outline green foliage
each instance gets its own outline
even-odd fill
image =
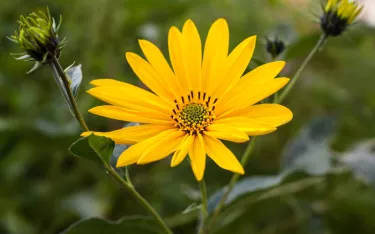
[[[31,63],[16,60],[8,54],[17,50],[16,45],[7,39],[18,26],[16,22],[20,15],[50,7],[52,17],[63,16],[65,20],[58,33],[67,37],[68,44],[60,58],[63,68],[77,60],[85,76],[78,99],[78,104],[91,130],[98,131],[109,131],[121,128],[123,123],[91,115],[86,110],[101,103],[82,91],[89,88],[89,81],[96,78],[107,77],[129,82],[144,87],[136,77],[123,57],[126,51],[140,53],[138,38],[150,40],[160,47],[167,57],[167,38],[169,26],[175,25],[180,28],[187,18],[193,19],[201,32],[203,42],[210,24],[218,17],[226,17],[230,26],[231,48],[250,35],[258,35],[257,47],[250,68],[268,61],[262,39],[281,24],[293,29],[283,57],[288,63],[281,76],[290,77],[302,61],[319,35],[319,28],[311,20],[311,13],[303,11],[310,8],[296,7],[295,1],[258,1],[240,0],[236,1],[196,0],[184,1],[156,0],[103,0],[81,1],[49,0],[40,1],[16,0],[0,2],[0,182],[0,233],[15,234],[59,234],[79,220],[98,217],[108,220],[116,220],[136,214],[145,215],[144,210],[111,179],[98,164],[70,155],[66,148],[82,134],[79,126],[70,114],[52,78],[50,69],[44,67],[29,75],[25,74]],[[295,171],[276,184],[259,183],[254,191],[245,192],[224,209],[215,233],[258,234],[328,233],[335,234],[375,234],[375,207],[372,175],[374,171],[371,147],[356,150],[349,147],[374,137],[375,100],[374,29],[353,25],[342,37],[330,39],[307,67],[285,103],[294,112],[294,119],[274,133],[260,137],[243,179],[278,177],[285,157],[302,156],[293,161],[293,170],[299,168],[300,172]],[[191,203],[200,204],[199,191],[188,161],[175,168],[170,168],[168,159],[151,165],[128,167],[134,185],[166,220],[175,233],[195,233],[199,216],[196,211],[181,214]],[[305,134],[303,138],[308,150],[301,154],[287,153],[292,146],[291,142],[298,139],[300,130],[313,118],[327,114],[336,116],[337,131],[333,130],[333,139],[327,135],[328,148]],[[208,159],[205,177],[208,194],[212,195],[228,183],[231,173],[223,171]],[[98,158],[85,138],[79,145],[93,154],[77,154]],[[227,143],[239,158],[246,145]],[[332,169],[326,174],[312,176],[304,172],[307,164],[311,172],[323,172],[327,165]],[[329,165],[324,159],[329,148],[331,159]],[[243,186],[243,192],[255,187]],[[118,154],[126,147],[117,146]],[[308,154],[314,162],[304,160]],[[107,227],[106,221],[97,221]]]
[[[96,136],[93,134],[79,139],[75,142],[69,147],[69,152],[75,156],[85,158],[90,160],[108,164],[110,163],[110,159],[114,150],[115,146],[114,141],[109,138],[101,136]]]

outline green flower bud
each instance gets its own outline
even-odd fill
[[[61,24],[61,16],[60,19],[60,23],[56,26],[55,19],[51,17],[51,16],[49,11],[47,7],[47,14],[41,11],[37,13],[33,12],[28,17],[21,16],[19,21],[19,30],[15,32],[13,36],[9,37],[10,40],[18,44],[23,51],[24,52],[15,55],[20,55],[15,59],[22,60],[30,61],[34,61],[37,63],[32,70],[34,70],[42,64],[46,64],[50,62],[51,58],[54,57],[58,58],[62,49],[64,46],[64,40],[60,42],[58,36],[58,31]]]

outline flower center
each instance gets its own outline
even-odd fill
[[[214,112],[215,108],[216,99],[212,101],[211,97],[207,97],[205,92],[202,96],[200,91],[195,96],[193,90],[186,98],[182,97],[180,102],[175,99],[176,106],[173,110],[171,117],[175,122],[175,126],[179,128],[184,131],[188,132],[191,134],[196,134],[204,131],[207,126],[209,126],[216,117]]]

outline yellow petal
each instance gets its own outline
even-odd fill
[[[176,27],[172,27],[169,31],[168,41],[169,53],[171,62],[173,69],[181,88],[181,90],[184,94],[185,95],[189,93],[190,93],[190,91],[187,77],[184,63],[183,58],[183,45],[182,41],[183,41],[181,33]]]
[[[224,66],[227,66],[222,71],[223,78],[221,78],[219,87],[216,90],[213,96],[220,98],[226,91],[231,89],[240,79],[240,78],[244,72],[250,61],[255,47],[256,39],[256,35],[248,38],[238,45],[230,54],[224,62]]]
[[[244,132],[237,129],[237,128],[227,125],[214,123],[206,128],[207,131],[204,133],[215,138],[220,138],[218,139],[226,140],[238,143],[240,143],[248,141],[249,139],[248,135]]]
[[[142,50],[147,59],[151,65],[156,71],[166,84],[173,93],[175,96],[175,98],[179,98],[183,95],[186,95],[181,92],[181,89],[176,76],[173,72],[165,58],[159,48],[152,43],[146,40],[140,40],[139,42]]]
[[[88,111],[91,113],[108,118],[125,121],[132,122],[146,123],[163,124],[174,124],[173,120],[166,115],[164,115],[161,113],[135,111],[122,108],[115,106],[107,105],[103,105],[105,106],[98,106],[91,109]]]
[[[171,167],[174,167],[178,165],[183,161],[192,145],[194,138],[194,136],[190,135],[186,135],[180,146],[175,152],[172,158],[171,163]]]
[[[244,174],[244,169],[235,156],[223,143],[215,138],[208,135],[203,135],[205,149],[208,155],[216,164],[222,168],[236,173],[243,174]]]
[[[123,85],[119,86],[106,86],[96,87],[86,91],[93,96],[105,102],[118,106],[132,109],[137,110],[142,110],[146,109],[163,112],[169,114],[173,106],[167,104],[159,97],[147,91],[132,85],[124,83]]]
[[[150,88],[154,93],[161,97],[168,102],[173,102],[173,97],[171,93],[168,89],[165,88],[169,87],[167,85],[160,76],[159,76],[151,65],[139,56],[136,54],[128,52],[127,54],[126,52],[126,58],[129,64],[134,72],[146,86]]]
[[[195,136],[194,141],[192,145],[192,147],[190,147],[189,154],[191,161],[191,166],[194,174],[197,180],[197,181],[201,181],[203,178],[205,169],[206,161],[206,154],[204,148],[203,138],[201,134],[197,134],[197,136]]]
[[[134,145],[133,145],[123,152],[119,157],[116,167],[121,167],[136,163],[143,154],[145,151],[145,149],[148,149],[156,144],[172,133],[178,131],[177,129],[170,129],[165,131],[161,132],[157,135],[142,141]]]
[[[277,127],[290,121],[293,117],[293,113],[287,108],[281,105],[277,104],[261,104],[257,105],[251,106],[242,110],[236,115],[243,116]]]
[[[221,103],[217,108],[216,112],[218,119],[226,117],[236,116],[236,111],[239,111],[260,101],[275,93],[282,88],[289,82],[289,78],[277,78],[269,82],[260,86],[248,87],[242,87],[247,92],[242,92],[228,100],[225,104]]]
[[[276,130],[276,128],[275,127],[265,123],[248,118],[244,117],[231,117],[229,118],[225,118],[218,120],[215,121],[215,124],[222,124],[231,126],[238,129],[238,130],[243,131],[249,135],[253,136],[266,134]]]
[[[145,164],[149,163],[163,159],[168,156],[173,152],[176,151],[177,147],[180,145],[186,134],[184,131],[180,131],[179,129],[173,129],[173,131],[169,132],[161,139],[153,145],[150,147],[144,149],[144,152],[140,158],[138,159],[137,164]]]
[[[126,83],[116,80],[108,78],[104,78],[100,79],[96,79],[91,81],[90,84],[91,84],[97,87],[106,86],[120,86],[122,85],[127,86],[127,83]]]
[[[184,63],[186,68],[186,72],[190,90],[192,90],[196,92],[201,91],[202,84],[201,79],[202,49],[201,40],[197,29],[193,21],[189,19],[185,23],[183,27],[182,33],[183,41],[183,57]]]
[[[174,126],[172,125],[154,124],[144,124],[146,125],[133,126],[120,129],[108,132],[95,132],[91,131],[82,133],[81,136],[87,136],[93,133],[94,134],[98,136],[104,136],[110,138],[115,141],[116,144],[134,144],[154,136],[163,131],[174,128]]]
[[[202,67],[203,90],[207,90],[208,94],[212,94],[212,90],[211,90],[217,81],[216,79],[221,69],[226,58],[228,53],[229,41],[229,30],[228,25],[225,19],[222,18],[215,21],[211,27],[208,33],[204,49],[204,53]]]
[[[243,76],[240,80],[227,94],[223,96],[221,100],[225,100],[240,94],[245,93],[247,94],[256,92],[260,87],[265,85],[264,84],[268,83],[274,79],[278,75],[285,65],[285,61],[274,61],[276,62],[271,62],[260,66],[249,72]],[[219,101],[218,103],[220,103],[220,99]]]

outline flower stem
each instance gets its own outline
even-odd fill
[[[66,92],[67,92],[70,103],[72,106],[74,113],[75,116],[81,127],[84,131],[89,131],[89,130],[80,112],[77,104],[74,97],[70,87],[70,84],[69,79],[65,72],[61,66],[58,60],[54,55],[51,60],[51,62],[54,67],[57,71],[63,82]]]
[[[296,72],[294,76],[292,78],[290,82],[287,87],[283,90],[278,99],[274,100],[274,103],[280,103],[284,100],[299,78],[301,73],[312,58],[315,54],[321,47],[325,42],[327,38],[328,38],[326,34],[322,34],[317,42],[315,46],[310,52]]]
[[[223,195],[218,204],[213,212],[212,217],[207,225],[207,229],[206,227],[207,232],[209,231],[215,222],[219,214],[225,203],[225,202],[233,188],[233,187],[238,180],[240,175],[238,174],[233,174],[233,175]],[[253,137],[247,146],[245,150],[241,159],[241,163],[243,167],[245,167],[253,151],[255,143],[255,137]]]
[[[147,200],[140,195],[135,189],[134,187],[130,185],[108,164],[104,162],[103,162],[106,169],[113,178],[118,182],[131,194],[137,199],[139,203],[155,217],[158,222],[163,228],[167,234],[174,234],[171,230],[167,225],[162,218],[153,207],[149,204]]]
[[[148,201],[139,194],[135,189],[132,184],[125,181],[113,168],[113,167],[106,162],[102,160],[104,167],[113,178],[115,180],[123,186],[129,193],[135,197],[142,206],[152,214],[165,231],[166,234],[174,234],[171,230],[163,220],[161,216],[157,212],[148,202]],[[81,127],[85,131],[89,131],[89,130],[80,112],[77,104],[72,92],[70,88],[70,84],[69,79],[56,57],[53,57],[51,62],[53,67],[57,72],[62,80],[70,102],[73,108],[74,114]],[[129,181],[131,180],[127,172],[126,176]]]
[[[203,180],[199,182],[201,194],[202,204],[202,214],[205,220],[206,217],[207,219],[208,214],[207,209],[207,198],[206,185],[204,181],[205,180]]]
[[[199,234],[203,234],[204,232],[204,226],[207,216],[208,218],[207,203],[207,196],[206,185],[203,179],[199,183],[201,194],[201,200],[202,204],[201,205],[201,209],[202,221],[198,232]]]

